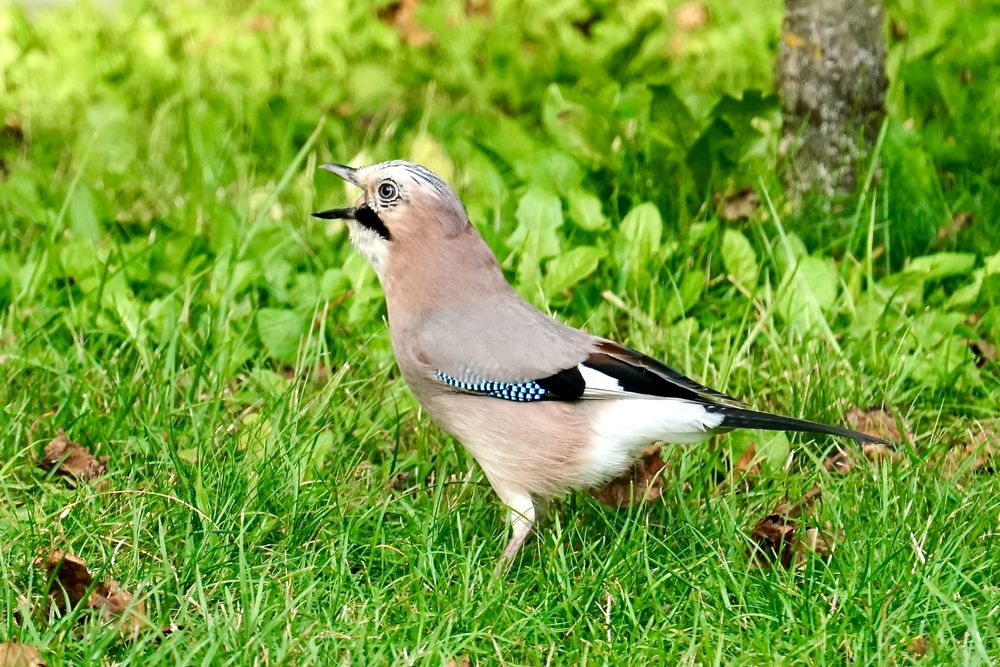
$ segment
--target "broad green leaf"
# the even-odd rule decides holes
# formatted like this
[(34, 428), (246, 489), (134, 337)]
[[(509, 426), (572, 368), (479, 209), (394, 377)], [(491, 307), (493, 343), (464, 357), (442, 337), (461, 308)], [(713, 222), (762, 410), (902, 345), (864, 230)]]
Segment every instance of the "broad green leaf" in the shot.
[(62, 243), (59, 248), (59, 260), (65, 276), (76, 281), (95, 275), (101, 270), (95, 251), (94, 242), (82, 236), (75, 236)]
[(784, 465), (788, 457), (791, 448), (788, 437), (784, 432), (764, 431), (758, 436), (756, 452), (758, 456), (762, 457), (764, 465), (773, 471), (780, 470)]
[(518, 280), (522, 283), (537, 283), (540, 276), (540, 265), (542, 260), (557, 255), (560, 250), (560, 240), (556, 230), (563, 224), (562, 205), (559, 197), (550, 191), (533, 187), (524, 193), (519, 201), (516, 212), (517, 226), (507, 243), (518, 254)]
[(93, 243), (97, 243), (101, 236), (101, 232), (96, 207), (92, 193), (85, 185), (80, 184), (74, 191), (71, 197), (68, 210), (69, 226), (75, 237), (85, 239)]
[(632, 209), (623, 219), (619, 228), (615, 251), (616, 258), (621, 262), (637, 260), (641, 262), (651, 259), (658, 250), (661, 238), (663, 225), (660, 213), (656, 206), (650, 202), (645, 202)]
[(301, 337), (306, 333), (307, 321), (306, 317), (290, 309), (274, 308), (263, 308), (257, 312), (257, 323), (258, 333), (267, 353), (271, 357), (280, 361), (294, 362)]
[(542, 284), (545, 295), (550, 298), (560, 294), (580, 282), (594, 272), (597, 268), (601, 259), (607, 254), (604, 249), (592, 246), (579, 246), (559, 255), (549, 261), (546, 266), (546, 271)]
[(734, 279), (736, 283), (744, 287), (749, 288), (756, 285), (759, 272), (759, 268), (755, 252), (749, 241), (741, 232), (727, 228), (723, 235), (721, 252), (723, 263), (727, 271)]
[(987, 276), (996, 274), (1000, 274), (1000, 252), (998, 252), (986, 258), (985, 263), (985, 272)]
[(906, 268), (907, 272), (920, 274), (927, 279), (938, 279), (955, 275), (964, 275), (970, 272), (976, 261), (976, 255), (972, 253), (959, 253), (944, 252), (918, 257), (909, 262)]
[(589, 231), (597, 231), (606, 227), (607, 219), (603, 213), (600, 199), (588, 191), (581, 189), (577, 189), (568, 194), (569, 210), (569, 218), (576, 226)]
[(801, 258), (796, 266), (786, 273), (779, 288), (776, 303), (777, 311), (785, 321), (793, 325), (802, 332), (809, 331), (825, 320), (824, 311), (832, 306), (836, 299), (839, 284), (838, 275), (832, 261), (807, 255)]
[(592, 100), (586, 103), (580, 101), (568, 99), (568, 95), (554, 82), (547, 88), (543, 105), (542, 120), (547, 133), (562, 147), (569, 153), (582, 156), (589, 160), (598, 161), (606, 158), (609, 152), (608, 123), (604, 116), (594, 112), (593, 108), (597, 104)]
[(978, 269), (972, 272), (972, 280), (955, 290), (944, 303), (944, 308), (949, 309), (970, 304), (976, 301), (982, 288), (983, 282), (986, 274), (984, 269)]
[(672, 292), (666, 306), (663, 311), (663, 315), (668, 322), (672, 322), (684, 316), (687, 312), (697, 301), (704, 290), (706, 282), (705, 272), (701, 270), (691, 270), (684, 273), (675, 292)]

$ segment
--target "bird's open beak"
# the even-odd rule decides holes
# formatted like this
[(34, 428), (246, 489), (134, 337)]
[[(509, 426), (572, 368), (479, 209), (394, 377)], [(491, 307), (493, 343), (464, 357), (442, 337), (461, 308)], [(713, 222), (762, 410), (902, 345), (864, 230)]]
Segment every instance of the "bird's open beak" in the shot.
[[(347, 166), (338, 164), (327, 163), (319, 166), (321, 168), (335, 174), (346, 181), (352, 184), (360, 187), (356, 179), (356, 170)], [(311, 213), (313, 217), (324, 219), (356, 219), (356, 207), (347, 207)]]

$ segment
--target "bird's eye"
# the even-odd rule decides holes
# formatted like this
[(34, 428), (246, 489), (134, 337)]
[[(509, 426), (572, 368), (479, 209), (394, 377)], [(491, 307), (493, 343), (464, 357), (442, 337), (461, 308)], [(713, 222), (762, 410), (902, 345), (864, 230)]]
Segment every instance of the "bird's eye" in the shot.
[(377, 191), (379, 199), (385, 202), (389, 202), (397, 198), (398, 193), (396, 185), (389, 181), (384, 181), (379, 186)]

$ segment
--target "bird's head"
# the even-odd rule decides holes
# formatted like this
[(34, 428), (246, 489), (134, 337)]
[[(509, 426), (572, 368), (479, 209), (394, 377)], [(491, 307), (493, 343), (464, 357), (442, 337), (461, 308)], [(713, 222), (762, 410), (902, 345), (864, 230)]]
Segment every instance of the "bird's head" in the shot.
[(348, 222), (351, 242), (381, 277), (389, 256), (419, 243), (454, 237), (467, 229), (470, 224), (464, 207), (450, 187), (439, 177), (420, 165), (400, 160), (395, 160), (357, 168), (334, 164), (325, 164), (320, 166), (363, 190), (354, 206), (317, 212), (311, 215), (325, 219), (343, 219)]

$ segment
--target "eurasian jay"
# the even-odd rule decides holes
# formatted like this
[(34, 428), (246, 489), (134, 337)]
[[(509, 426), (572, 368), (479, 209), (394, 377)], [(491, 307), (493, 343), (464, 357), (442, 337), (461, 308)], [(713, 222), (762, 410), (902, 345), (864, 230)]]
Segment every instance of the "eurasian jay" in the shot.
[(385, 292), (391, 341), (403, 377), (427, 413), (445, 431), (461, 442), (482, 468), (501, 501), (508, 507), (513, 535), (503, 551), (503, 562), (512, 560), (529, 534), (536, 517), (536, 504), (576, 488), (597, 487), (625, 473), (642, 450), (652, 442), (694, 443), (734, 427), (820, 433), (880, 444), (879, 438), (834, 426), (752, 410), (737, 399), (700, 384), (656, 360), (620, 344), (563, 324), (534, 308), (511, 288), (491, 250), (471, 223), (460, 199), (442, 179), (417, 164), (396, 160), (355, 169), (334, 163), (321, 166), (364, 191), (354, 206), (313, 213), (318, 218), (347, 220), (351, 242), (372, 266)]

